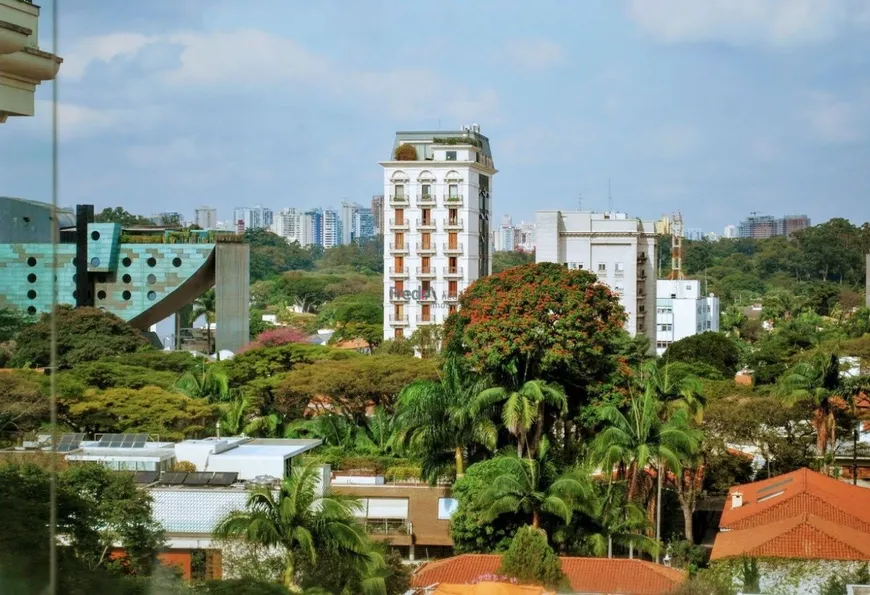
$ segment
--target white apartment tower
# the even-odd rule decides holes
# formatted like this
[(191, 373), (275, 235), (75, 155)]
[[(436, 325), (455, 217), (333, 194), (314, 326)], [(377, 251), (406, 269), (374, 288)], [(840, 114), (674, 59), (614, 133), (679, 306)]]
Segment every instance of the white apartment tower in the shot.
[(656, 287), (657, 294), (656, 309), (656, 354), (661, 356), (670, 344), (686, 337), (710, 331), (719, 332), (719, 298), (711, 294), (705, 296), (701, 294), (701, 282), (697, 280), (658, 280)]
[(322, 225), (321, 244), (324, 250), (342, 244), (342, 221), (338, 212), (331, 209), (325, 209), (322, 214)]
[(397, 132), (390, 160), (379, 163), (384, 169), (384, 205), (383, 228), (385, 247), (384, 285), (385, 339), (407, 338), (421, 325), (442, 324), (449, 314), (456, 310), (459, 294), (473, 282), (491, 272), (490, 225), (492, 178), (498, 172), (494, 167), (489, 141), (476, 124), (454, 132)]
[(206, 229), (208, 230), (217, 228), (217, 212), (216, 208), (207, 206), (196, 207), (194, 221), (196, 225), (202, 229)]
[(288, 208), (282, 210), (274, 215), (271, 231), (276, 234), (286, 239), (288, 243), (298, 242), (302, 246), (306, 246), (312, 243), (311, 238), (312, 217), (299, 209), (293, 208)]
[(629, 218), (623, 213), (600, 213), (585, 211), (538, 211), (536, 215), (536, 262), (552, 262), (562, 264), (570, 269), (584, 269), (596, 274), (600, 282), (607, 284), (618, 297), (627, 314), (626, 330), (633, 336), (645, 333), (653, 346), (656, 340), (655, 314), (656, 294), (656, 277), (654, 263), (656, 252), (655, 222)]

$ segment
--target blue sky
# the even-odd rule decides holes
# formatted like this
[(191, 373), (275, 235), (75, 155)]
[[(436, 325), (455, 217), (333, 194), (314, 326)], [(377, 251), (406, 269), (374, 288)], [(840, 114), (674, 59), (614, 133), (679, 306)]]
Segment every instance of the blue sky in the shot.
[[(490, 139), (498, 174), (494, 181), (495, 214), (530, 220), (536, 209), (573, 209), (581, 192), (585, 209), (606, 210), (609, 177), (615, 209), (649, 219), (681, 209), (687, 226), (716, 231), (755, 210), (766, 214), (807, 213), (816, 223), (839, 215), (858, 223), (870, 220), (870, 0), (541, 0), (532, 4), (515, 0), (415, 2), (386, 1), (178, 0), (60, 0), (59, 53), (65, 60), (60, 73), (60, 202), (67, 205), (89, 201), (99, 208), (118, 205), (142, 214), (178, 210), (189, 216), (200, 203), (218, 206), (220, 220), (230, 217), (232, 207), (258, 203), (276, 208), (337, 205), (343, 198), (365, 203), (383, 188), (379, 161), (388, 158), (394, 130), (444, 128), (477, 123)], [(50, 84), (40, 86), (36, 118), (11, 120), (0, 127), (0, 193), (48, 201), (51, 169)], [(50, 51), (50, 7), (45, 6), (41, 26), (41, 45)]]

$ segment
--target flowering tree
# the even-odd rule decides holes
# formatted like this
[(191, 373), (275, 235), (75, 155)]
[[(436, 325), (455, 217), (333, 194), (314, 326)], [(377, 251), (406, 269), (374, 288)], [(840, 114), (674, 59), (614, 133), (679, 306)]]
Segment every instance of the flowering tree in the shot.
[(306, 336), (298, 329), (286, 327), (279, 327), (266, 330), (258, 335), (256, 339), (244, 347), (239, 353), (263, 347), (274, 347), (291, 343), (301, 343), (305, 342)]

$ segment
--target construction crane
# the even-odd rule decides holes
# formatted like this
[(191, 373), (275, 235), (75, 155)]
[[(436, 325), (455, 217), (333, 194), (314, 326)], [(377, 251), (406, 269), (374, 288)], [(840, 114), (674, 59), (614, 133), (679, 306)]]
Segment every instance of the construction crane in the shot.
[(683, 247), (682, 243), (683, 237), (683, 220), (680, 212), (673, 213), (673, 217), (670, 228), (671, 234), (671, 271), (667, 278), (674, 280), (680, 280), (684, 279), (682, 267), (683, 257)]

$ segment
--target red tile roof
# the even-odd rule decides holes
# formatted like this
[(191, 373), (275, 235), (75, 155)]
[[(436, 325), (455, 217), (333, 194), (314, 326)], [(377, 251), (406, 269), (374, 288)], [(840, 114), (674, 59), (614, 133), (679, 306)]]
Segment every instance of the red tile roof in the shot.
[[(791, 473), (730, 489), (720, 523), (721, 532), (717, 535), (711, 558), (715, 559), (746, 555), (761, 557), (843, 560), (870, 560), (870, 490), (852, 485), (804, 468)], [(742, 493), (742, 506), (732, 508), (732, 498), (736, 491)]]
[[(679, 570), (666, 567), (642, 560), (570, 557), (561, 557), (562, 569), (568, 578), (574, 591), (591, 594), (656, 595), (668, 593), (685, 580), (685, 573)], [(501, 564), (501, 556), (490, 554), (465, 554), (423, 565), (412, 577), (412, 587), (419, 588), (441, 583), (456, 584), (467, 584), (485, 575), (497, 575)]]

